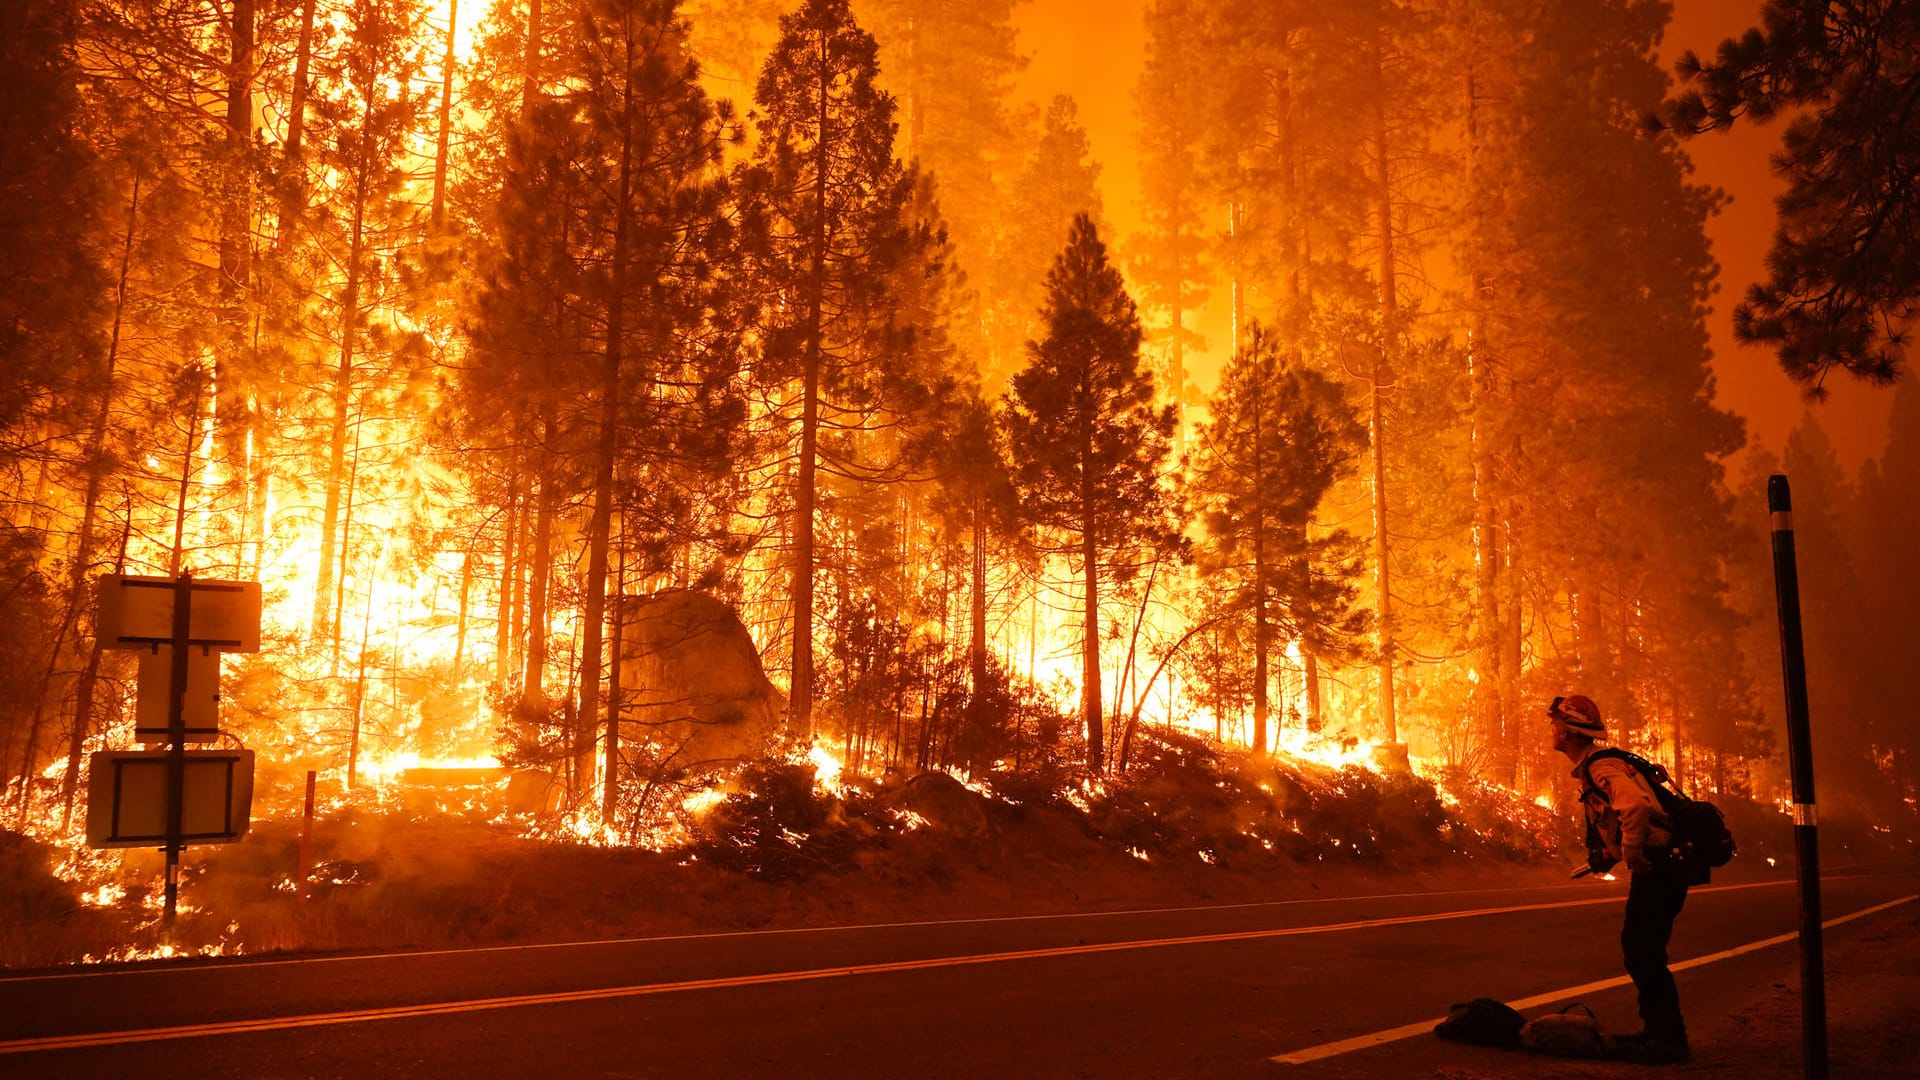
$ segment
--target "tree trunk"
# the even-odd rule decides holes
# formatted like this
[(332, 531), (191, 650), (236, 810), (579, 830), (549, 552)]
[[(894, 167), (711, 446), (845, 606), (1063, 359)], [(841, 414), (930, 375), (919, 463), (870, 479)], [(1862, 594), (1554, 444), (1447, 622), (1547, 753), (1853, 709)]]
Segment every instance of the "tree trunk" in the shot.
[(169, 560), (169, 576), (178, 577), (184, 561), (184, 526), (192, 474), (193, 452), (200, 421), (200, 397), (203, 385), (199, 377), (199, 369), (189, 369), (193, 392), (187, 397), (185, 415), (186, 423), (173, 523), (174, 531)]
[[(1492, 453), (1495, 437), (1491, 416), (1495, 385), (1493, 362), (1488, 343), (1487, 294), (1490, 287), (1481, 272), (1479, 255), (1470, 238), (1468, 249), (1468, 301), (1471, 313), (1467, 354), (1473, 511), (1475, 676), (1471, 688), (1470, 711), (1478, 737), (1494, 751), (1496, 777), (1512, 788), (1517, 780), (1517, 756), (1509, 752), (1508, 727), (1514, 718), (1507, 716), (1501, 688), (1504, 680), (1501, 640), (1505, 625), (1500, 602), (1500, 574), (1502, 555)], [(1479, 195), (1477, 101), (1475, 73), (1470, 65), (1465, 83), (1467, 105), (1466, 202), (1476, 207)]]
[(1302, 653), (1303, 671), (1307, 708), (1306, 726), (1309, 734), (1318, 734), (1324, 726), (1324, 717), (1321, 682), (1316, 654), (1303, 645)]
[(1674, 747), (1671, 774), (1676, 784), (1685, 790), (1691, 781), (1691, 775), (1687, 765), (1686, 753), (1687, 745), (1678, 695), (1670, 690), (1668, 696), (1669, 703), (1672, 710), (1671, 728)]
[(522, 120), (530, 116), (540, 89), (541, 44), (542, 24), (542, 0), (530, 0), (526, 32), (526, 42), (522, 82)]
[(1237, 355), (1241, 347), (1244, 323), (1243, 293), (1239, 255), (1241, 207), (1237, 200), (1232, 200), (1228, 208), (1228, 232), (1231, 249), (1230, 258), (1230, 309), (1232, 354)]
[(448, 22), (442, 68), (442, 81), (438, 112), (438, 125), (430, 215), (433, 235), (439, 236), (445, 232), (445, 193), (450, 143), (451, 96), (454, 77), (458, 0), (448, 0)]
[[(265, 411), (257, 399), (249, 401), (247, 411), (247, 439), (244, 457), (248, 477), (242, 541), (252, 554), (247, 575), (257, 579), (264, 564), (271, 523), (268, 513), (268, 494), (271, 478), (267, 450), (272, 434)], [(259, 357), (264, 315), (257, 310), (253, 316), (250, 353)]]
[[(1265, 511), (1257, 505), (1254, 509), (1253, 536), (1253, 607), (1255, 630), (1254, 726), (1252, 749), (1255, 754), (1264, 755), (1268, 748), (1269, 698), (1269, 659), (1272, 641), (1266, 601), (1268, 592)], [(1267, 405), (1265, 380), (1263, 371), (1255, 379), (1252, 443), (1257, 456), (1264, 447), (1264, 411)]]
[[(1098, 570), (1098, 536), (1093, 512), (1094, 498), (1091, 479), (1083, 480), (1082, 497), (1082, 555), (1084, 567), (1083, 658), (1083, 720), (1086, 732), (1088, 766), (1096, 775), (1104, 771), (1105, 755), (1099, 635)], [(1083, 462), (1091, 462), (1091, 437), (1084, 441)]]
[(87, 446), (85, 462), (87, 477), (80, 525), (76, 539), (70, 578), (69, 619), (73, 617), (83, 603), (92, 556), (93, 534), (102, 489), (108, 470), (104, 447), (113, 399), (113, 387), (122, 335), (132, 251), (136, 234), (140, 184), (136, 174), (131, 190), (116, 286), (108, 349)]
[[(1369, 393), (1369, 426), (1372, 455), (1374, 547), (1379, 643), (1379, 709), (1386, 743), (1399, 743), (1394, 698), (1394, 668), (1395, 650), (1387, 525), (1388, 520), (1382, 401), (1382, 380), (1390, 376), (1397, 360), (1397, 305), (1393, 235), (1391, 174), (1384, 100), (1375, 96), (1374, 137), (1378, 168), (1376, 180), (1375, 207), (1379, 237), (1379, 280), (1382, 321), (1382, 345), (1375, 357)], [(1378, 39), (1373, 50), (1375, 73), (1384, 91), (1384, 76)]]
[[(1517, 540), (1512, 517), (1504, 517), (1499, 534), (1501, 544), (1496, 553), (1502, 560), (1502, 571), (1497, 584), (1500, 594), (1502, 629), (1499, 646), (1501, 660), (1498, 675), (1502, 714), (1506, 719), (1506, 755), (1516, 762), (1514, 789), (1519, 790), (1528, 781), (1523, 767), (1525, 759), (1519, 697), (1519, 679), (1522, 657), (1523, 633), (1520, 581), (1520, 560)], [(1503, 513), (1512, 513), (1509, 505), (1503, 508)]]
[[(241, 378), (235, 362), (245, 345), (243, 307), (251, 273), (251, 186), (247, 164), (253, 137), (251, 86), (254, 78), (255, 0), (233, 0), (229, 25), (226, 115), (226, 160), (222, 163), (223, 195), (219, 218), (218, 260), (219, 340), (214, 378), (217, 452), (231, 463), (244, 447), (243, 431), (249, 426), (250, 379)], [(242, 463), (227, 470), (227, 475), (244, 483), (249, 474)]]
[[(629, 86), (622, 101), (620, 162), (617, 181), (601, 395), (601, 411), (588, 542), (588, 567), (583, 608), (580, 660), (578, 731), (574, 752), (582, 788), (573, 792), (576, 798), (586, 798), (584, 787), (593, 767), (594, 735), (599, 724), (600, 688), (613, 490), (614, 461), (618, 451), (620, 372), (624, 339), (624, 292), (626, 287), (628, 247), (632, 213), (633, 103)], [(633, 27), (624, 26), (627, 71), (633, 70)], [(602, 805), (602, 824), (610, 823), (614, 807)], [(608, 792), (615, 780), (609, 777)]]
[(790, 720), (797, 734), (804, 738), (812, 734), (811, 714), (814, 676), (812, 655), (815, 551), (814, 534), (819, 372), (813, 345), (809, 347), (809, 355), (803, 371), (801, 441), (798, 464), (793, 582), (793, 630)]
[(1125, 660), (1119, 677), (1115, 698), (1117, 724), (1123, 709), (1136, 716), (1142, 711), (1146, 697), (1147, 687), (1138, 686), (1135, 675), (1138, 642), (1150, 607), (1152, 590), (1157, 580), (1160, 560), (1156, 557), (1148, 573), (1139, 605), (1134, 614)]
[(74, 720), (69, 732), (67, 761), (62, 787), (62, 814), (60, 830), (64, 834), (70, 827), (84, 746), (89, 732), (93, 701), (100, 665), (104, 652), (103, 644), (96, 635), (89, 648), (87, 662), (78, 679), (75, 692), (76, 701)]
[(516, 618), (515, 609), (518, 599), (519, 564), (517, 558), (517, 541), (520, 528), (520, 473), (516, 462), (509, 485), (505, 520), (502, 533), (501, 564), (495, 625), (495, 681), (505, 687), (514, 669), (512, 663), (512, 644)]
[[(131, 190), (115, 294), (108, 349), (85, 458), (87, 477), (80, 525), (77, 533), (69, 583), (69, 597), (62, 636), (74, 626), (85, 603), (92, 559), (93, 537), (101, 493), (108, 468), (104, 448), (113, 397), (113, 388), (123, 327), (132, 250), (136, 233), (140, 183), (136, 174)], [(90, 724), (92, 698), (103, 646), (95, 634), (76, 689), (75, 710), (70, 731), (68, 765), (63, 787), (63, 833), (69, 824), (80, 754)], [(126, 540), (123, 536), (120, 562), (124, 563)]]
[(302, 0), (301, 27), (298, 37), (287, 131), (284, 147), (284, 159), (289, 165), (298, 161), (302, 151), (306, 104), (310, 91), (311, 45), (317, 0)]
[[(332, 608), (334, 625), (343, 630), (346, 613), (346, 584), (351, 554), (351, 535), (358, 489), (358, 472), (362, 459), (361, 455), (363, 427), (355, 422), (352, 426), (354, 435), (350, 464), (347, 468), (347, 477), (343, 507), (339, 529), (340, 539)], [(334, 633), (331, 643), (331, 676), (337, 677), (341, 660), (342, 638), (340, 633)]]
[[(1291, 69), (1286, 67), (1277, 73), (1276, 114), (1282, 202), (1286, 209), (1283, 236), (1286, 272), (1283, 293), (1288, 318), (1285, 325), (1291, 366), (1301, 363), (1300, 327), (1305, 325), (1313, 303), (1309, 284), (1303, 271), (1309, 258), (1298, 215), (1297, 174), (1297, 152), (1292, 121)], [(1320, 683), (1314, 640), (1319, 627), (1303, 620), (1299, 633), (1307, 731), (1318, 734), (1323, 724)], [(1310, 595), (1316, 574), (1310, 555), (1303, 554), (1294, 567)], [(1283, 526), (1299, 551), (1308, 552), (1308, 525), (1304, 522), (1296, 527)]]
[[(814, 591), (817, 432), (822, 358), (823, 309), (830, 230), (826, 217), (827, 180), (831, 157), (829, 136), (829, 86), (822, 84), (818, 91), (814, 186), (815, 216), (812, 227), (802, 381), (801, 443), (798, 464), (793, 585), (794, 637), (793, 641), (790, 720), (801, 737), (811, 736), (814, 674), (812, 650)], [(824, 68), (828, 60), (823, 41), (821, 61)]]
[(298, 37), (286, 137), (283, 146), (284, 175), (280, 184), (279, 216), (274, 245), (275, 252), (284, 252), (290, 244), (295, 224), (305, 210), (305, 177), (299, 172), (304, 134), (305, 114), (310, 88), (311, 46), (315, 18), (316, 0), (303, 0), (301, 17), (301, 27)]
[[(338, 643), (332, 605), (334, 587), (336, 536), (340, 518), (345, 457), (363, 256), (365, 208), (368, 197), (369, 149), (363, 149), (354, 183), (354, 201), (341, 314), (341, 347), (332, 390), (332, 418), (329, 435), (329, 452), (320, 543), (320, 555), (311, 634), (316, 641), (332, 633)], [(363, 86), (362, 133), (370, 128), (373, 95), (371, 86)]]
[(47, 701), (51, 695), (51, 689), (69, 635), (73, 633), (77, 612), (70, 609), (62, 620), (47, 654), (47, 662), (38, 691), (35, 695), (21, 758), (20, 776), (22, 781), (18, 793), (20, 811), (19, 820), (23, 826), (30, 808), (32, 787), (36, 778), (36, 761), (40, 734), (45, 722)]
[(1170, 379), (1172, 396), (1176, 407), (1176, 421), (1174, 451), (1174, 460), (1184, 460), (1188, 451), (1190, 434), (1187, 417), (1187, 403), (1185, 393), (1185, 375), (1183, 337), (1184, 331), (1183, 320), (1184, 282), (1176, 282), (1176, 293), (1172, 311), (1172, 338)]
[[(615, 824), (620, 793), (620, 729), (622, 689), (621, 672), (623, 633), (622, 605), (626, 587), (626, 564), (624, 548), (616, 552), (614, 596), (608, 677), (607, 723), (604, 765), (602, 824), (610, 829)], [(622, 524), (624, 538), (624, 514)]]
[[(1185, 634), (1168, 649), (1144, 683), (1125, 724), (1121, 738), (1118, 765), (1119, 771), (1124, 772), (1129, 765), (1132, 742), (1142, 711), (1142, 706), (1156, 681), (1191, 640), (1202, 633), (1209, 631), (1223, 620), (1224, 616), (1216, 616), (1188, 628)], [(1216, 709), (1216, 718), (1222, 710)]]
[(973, 512), (972, 545), (972, 565), (969, 612), (970, 726), (967, 765), (970, 770), (977, 767), (971, 752), (986, 744), (985, 736), (988, 720), (983, 699), (988, 677), (986, 611), (987, 550), (983, 520), (985, 516), (984, 496), (976, 496)]
[(463, 673), (468, 627), (469, 603), (473, 577), (474, 556), (471, 546), (463, 555), (457, 610), (456, 633), (456, 643), (453, 661), (453, 677), (457, 682)]
[[(540, 477), (534, 517), (529, 582), (527, 586), (526, 664), (523, 679), (523, 696), (528, 705), (545, 710), (544, 678), (550, 654), (549, 613), (552, 567), (552, 532), (557, 500), (551, 475)], [(552, 414), (552, 405), (546, 404), (543, 414), (543, 425), (549, 434), (553, 433), (547, 423)]]
[(352, 708), (347, 777), (347, 789), (351, 791), (357, 786), (357, 773), (364, 723), (367, 677), (371, 630), (371, 609), (373, 605), (373, 589), (369, 586), (363, 608), (363, 622), (356, 676), (351, 698)]

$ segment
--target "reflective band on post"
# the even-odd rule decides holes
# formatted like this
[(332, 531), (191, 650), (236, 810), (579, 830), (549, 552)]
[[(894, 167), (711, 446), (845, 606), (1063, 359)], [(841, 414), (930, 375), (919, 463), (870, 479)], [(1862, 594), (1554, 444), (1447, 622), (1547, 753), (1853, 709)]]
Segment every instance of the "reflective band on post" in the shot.
[(1798, 826), (1817, 826), (1817, 813), (1816, 804), (1808, 803), (1793, 803), (1792, 808), (1793, 825)]
[(1773, 532), (1793, 531), (1792, 516), (1791, 511), (1773, 511), (1771, 515), (1771, 525)]

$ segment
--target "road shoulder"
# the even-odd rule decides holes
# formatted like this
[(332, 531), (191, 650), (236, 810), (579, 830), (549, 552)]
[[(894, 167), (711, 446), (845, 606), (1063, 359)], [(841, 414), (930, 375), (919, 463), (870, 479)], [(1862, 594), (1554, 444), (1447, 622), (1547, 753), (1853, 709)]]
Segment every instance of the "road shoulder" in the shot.
[[(1272, 1074), (1307, 1077), (1434, 1077), (1438, 1080), (1603, 1080), (1619, 1077), (1672, 1076), (1686, 1077), (1795, 1078), (1802, 1076), (1802, 1026), (1797, 951), (1787, 945), (1681, 974), (1680, 983), (1693, 1031), (1694, 1060), (1690, 1064), (1655, 1068), (1630, 1064), (1542, 1058), (1445, 1043), (1433, 1038), (1416, 1038), (1319, 1068), (1277, 1066)], [(1907, 1076), (1920, 1058), (1920, 904), (1910, 903), (1825, 933), (1830, 1074), (1836, 1077)], [(1602, 1016), (1631, 1016), (1631, 989), (1609, 990)], [(1529, 1010), (1530, 1016), (1552, 1008)]]

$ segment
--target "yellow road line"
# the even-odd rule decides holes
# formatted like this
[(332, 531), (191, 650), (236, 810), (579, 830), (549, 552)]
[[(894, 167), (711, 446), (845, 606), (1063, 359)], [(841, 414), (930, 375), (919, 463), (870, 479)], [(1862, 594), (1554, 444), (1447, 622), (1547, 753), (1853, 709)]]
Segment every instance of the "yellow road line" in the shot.
[[(530, 953), (562, 949), (840, 933), (861, 931), (1097, 919), (1163, 914), (1180, 914), (1324, 905), (1396, 899), (1434, 898), (1498, 893), (1593, 889), (1593, 884), (1565, 884), (1349, 895), (1204, 905), (923, 920), (862, 924), (843, 924), (468, 947), (274, 958), (228, 957), (240, 962), (195, 964), (195, 956), (126, 966), (0, 977), (0, 987), (18, 983), (128, 977), (233, 973), (276, 967), (498, 953)], [(1796, 879), (1788, 878), (1696, 888), (1691, 894), (1792, 885)], [(1823, 882), (1862, 874), (1822, 874)]]
[(930, 969), (1194, 945), (1224, 943), (1341, 932), (1621, 902), (1618, 895), (1590, 899), (1388, 917), (1340, 923), (999, 952), (572, 991), (467, 1000), (228, 1022), (0, 1041), (0, 1055), (412, 1018), (499, 1009), (603, 1000), (712, 989), (724, 989), (862, 975), (899, 973)]
[[(1333, 933), (1497, 915), (1619, 903), (1623, 897), (1614, 894), (1590, 899), (1430, 913), (1305, 926), (1022, 950), (592, 989), (212, 1023), (0, 1041), (0, 1055), (350, 1024), (523, 1007), (584, 1002), (714, 989), (727, 989), (854, 976), (899, 973), (942, 968), (1183, 946), (1225, 943)], [(1714, 891), (1763, 887), (1778, 883), (1764, 882), (1717, 887)]]
[[(1304, 1064), (1430, 1033), (1445, 1017), (1431, 1019), (1277, 1055), (1269, 1060), (1283, 1064)], [(1621, 976), (1564, 988), (1507, 1003), (1512, 1007), (1521, 1010), (1626, 985), (1631, 981), (1629, 977)], [(1675, 972), (1713, 963), (1795, 940), (1798, 935), (1795, 931), (1675, 963), (1670, 967)], [(1909, 895), (1823, 922), (1821, 926), (1830, 928), (1916, 900), (1916, 895)]]

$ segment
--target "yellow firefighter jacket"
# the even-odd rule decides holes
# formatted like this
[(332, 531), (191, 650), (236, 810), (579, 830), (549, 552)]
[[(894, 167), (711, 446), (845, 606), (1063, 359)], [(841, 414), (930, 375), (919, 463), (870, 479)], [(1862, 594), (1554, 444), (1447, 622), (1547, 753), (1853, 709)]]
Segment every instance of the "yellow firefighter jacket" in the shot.
[(1582, 790), (1582, 801), (1588, 821), (1600, 839), (1605, 855), (1611, 860), (1624, 860), (1650, 851), (1657, 852), (1672, 846), (1671, 824), (1649, 784), (1632, 765), (1616, 757), (1606, 757), (1589, 763), (1587, 759), (1600, 747), (1593, 746), (1576, 762), (1572, 775), (1580, 779), (1584, 769), (1590, 783)]

